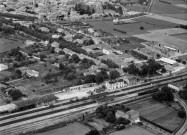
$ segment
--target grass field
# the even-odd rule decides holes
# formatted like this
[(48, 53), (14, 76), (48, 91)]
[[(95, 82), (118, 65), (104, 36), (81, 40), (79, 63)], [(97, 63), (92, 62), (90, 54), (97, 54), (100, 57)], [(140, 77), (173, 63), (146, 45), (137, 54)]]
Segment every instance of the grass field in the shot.
[(156, 135), (142, 128), (137, 126), (134, 126), (123, 130), (114, 132), (108, 135)]
[(177, 115), (177, 111), (167, 107), (165, 105), (161, 104), (158, 102), (152, 99), (147, 100), (141, 102), (128, 106), (133, 109), (138, 111), (142, 117), (143, 117), (164, 127), (172, 131), (174, 131), (181, 125), (183, 120), (178, 117)]
[(182, 33), (184, 34), (176, 34), (172, 35), (173, 37), (187, 41), (187, 33)]
[(17, 47), (23, 47), (25, 45), (23, 39), (22, 40), (19, 36), (15, 35), (10, 35), (6, 37), (5, 36), (5, 35), (2, 36), (0, 32), (0, 53), (4, 52)]
[(56, 129), (49, 131), (37, 134), (35, 135), (83, 135), (91, 130), (87, 127), (81, 124), (77, 123), (74, 123), (65, 127)]

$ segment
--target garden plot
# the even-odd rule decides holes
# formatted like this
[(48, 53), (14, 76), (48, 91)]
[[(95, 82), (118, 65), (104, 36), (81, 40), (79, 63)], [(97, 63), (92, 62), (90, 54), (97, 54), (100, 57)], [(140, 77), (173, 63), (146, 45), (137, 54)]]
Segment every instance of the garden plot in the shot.
[(133, 109), (138, 111), (140, 114), (140, 116), (144, 117), (144, 118), (153, 122), (159, 125), (172, 131), (175, 131), (183, 122), (183, 120), (177, 116), (177, 113), (178, 111), (172, 109), (152, 99), (147, 99), (149, 100), (145, 100), (139, 103), (129, 105), (129, 107)]

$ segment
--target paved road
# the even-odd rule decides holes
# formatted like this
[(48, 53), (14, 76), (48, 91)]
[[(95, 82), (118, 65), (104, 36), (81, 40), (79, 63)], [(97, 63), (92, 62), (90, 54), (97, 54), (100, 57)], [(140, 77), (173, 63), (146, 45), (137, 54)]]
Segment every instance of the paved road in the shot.
[[(186, 119), (184, 124), (183, 125), (178, 131), (178, 132), (173, 135), (186, 135), (185, 130), (186, 132), (187, 126), (187, 119)], [(177, 95), (175, 95), (175, 98), (178, 99), (179, 102), (183, 107), (186, 113), (187, 113), (187, 104)]]

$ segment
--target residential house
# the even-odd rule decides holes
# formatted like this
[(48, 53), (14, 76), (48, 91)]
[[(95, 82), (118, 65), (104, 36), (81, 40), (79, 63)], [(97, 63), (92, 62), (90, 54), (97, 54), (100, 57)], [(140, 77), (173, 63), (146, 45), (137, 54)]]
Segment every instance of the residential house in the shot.
[(55, 50), (53, 50), (57, 53), (58, 53), (63, 50), (60, 48), (55, 48)]
[(62, 35), (53, 34), (55, 35), (52, 35), (52, 38), (57, 39)]
[(8, 68), (8, 66), (4, 64), (0, 63), (0, 71), (7, 70)]
[(64, 36), (64, 39), (67, 41), (73, 41), (73, 35), (71, 34), (66, 34), (68, 35)]
[(139, 119), (139, 112), (134, 110), (131, 110), (125, 113), (128, 115), (129, 115), (129, 120), (134, 123), (141, 121)]
[(125, 80), (121, 79), (117, 80), (115, 80), (107, 82), (106, 83), (106, 88), (110, 90), (114, 90), (122, 88), (127, 86), (128, 84)]
[(85, 76), (90, 75), (95, 75), (102, 70), (99, 69), (99, 66), (93, 65), (88, 69), (84, 72), (84, 74)]
[(34, 70), (27, 69), (26, 72), (26, 74), (30, 77), (39, 77), (39, 72), (38, 72)]
[(92, 28), (88, 28), (88, 32), (91, 33), (95, 32), (94, 31), (94, 29)]
[(92, 38), (95, 44), (99, 44), (103, 41), (101, 39), (97, 37), (94, 37)]
[(108, 55), (112, 53), (112, 51), (111, 50), (103, 49), (103, 53)]
[(57, 42), (53, 42), (51, 45), (52, 47), (59, 48), (59, 43)]
[(120, 73), (120, 76), (124, 76), (124, 73), (122, 69), (118, 68), (114, 69)]
[(122, 111), (118, 110), (117, 110), (115, 114), (116, 118), (117, 119), (121, 117), (127, 119), (129, 119), (129, 115)]
[(47, 32), (51, 31), (47, 28), (45, 27), (43, 27), (38, 28), (43, 32), (49, 33)]
[(124, 77), (123, 79), (127, 82), (129, 86), (132, 85), (136, 85), (140, 83), (142, 82), (140, 81), (138, 81), (140, 80), (134, 77), (127, 77), (129, 78)]
[(57, 32), (62, 33), (64, 32), (64, 30), (60, 28), (59, 29), (58, 27)]
[(45, 40), (47, 41), (41, 41), (40, 43), (45, 46), (47, 46), (49, 43), (49, 41)]
[(30, 46), (35, 44), (35, 41), (30, 40), (26, 40), (25, 42), (26, 46)]
[(84, 41), (81, 39), (76, 39), (73, 41), (74, 43), (83, 44)]
[(60, 68), (59, 63), (55, 63), (53, 64), (54, 66), (59, 68), (59, 66)]

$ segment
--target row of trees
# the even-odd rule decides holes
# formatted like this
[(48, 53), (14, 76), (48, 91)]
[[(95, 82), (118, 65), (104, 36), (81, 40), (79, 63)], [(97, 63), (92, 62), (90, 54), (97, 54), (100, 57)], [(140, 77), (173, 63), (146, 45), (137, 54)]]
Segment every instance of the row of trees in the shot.
[(172, 89), (166, 86), (164, 87), (162, 87), (161, 90), (156, 93), (152, 96), (152, 98), (160, 102), (170, 102), (174, 101), (174, 96), (172, 92)]
[(179, 93), (180, 97), (184, 99), (185, 100), (187, 100), (187, 83), (186, 86), (185, 85), (184, 90), (179, 91)]
[(93, 6), (87, 5), (83, 3), (77, 3), (75, 6), (75, 10), (81, 14), (81, 15), (86, 14), (91, 15), (95, 13), (95, 10)]
[(106, 5), (103, 5), (103, 9), (109, 9), (114, 11), (122, 15), (123, 13), (122, 7), (120, 6), (116, 7), (116, 6), (109, 3), (106, 3)]
[(119, 68), (119, 66), (111, 60), (107, 59), (108, 60), (101, 60), (101, 62), (105, 64), (110, 68)]
[(0, 16), (3, 17), (12, 18), (22, 20), (33, 21), (38, 18), (34, 17), (22, 15), (15, 14), (5, 13), (0, 12)]
[(143, 77), (148, 76), (154, 76), (152, 75), (157, 74), (157, 71), (160, 70), (161, 70), (162, 73), (166, 72), (166, 69), (164, 68), (165, 67), (155, 61), (154, 59), (149, 59), (146, 64), (145, 62), (140, 68), (135, 65), (135, 63), (131, 63), (128, 67), (123, 68), (123, 71), (129, 73), (129, 74), (138, 75)]
[(118, 78), (119, 76), (120, 78), (120, 74), (117, 70), (113, 70), (109, 72), (109, 76), (106, 70), (105, 69), (101, 69), (101, 71), (95, 75), (89, 75), (85, 76), (84, 81), (86, 83), (99, 83), (97, 84), (101, 83), (106, 80), (109, 79), (113, 80)]

